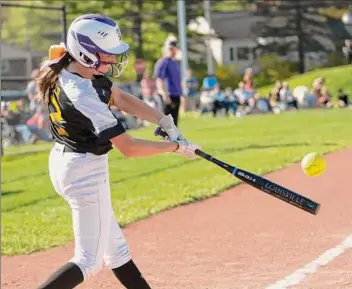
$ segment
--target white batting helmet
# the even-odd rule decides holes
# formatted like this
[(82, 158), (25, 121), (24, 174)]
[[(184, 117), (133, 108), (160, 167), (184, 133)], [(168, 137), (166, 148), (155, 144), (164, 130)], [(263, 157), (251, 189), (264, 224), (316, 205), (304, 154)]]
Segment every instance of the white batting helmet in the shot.
[[(102, 64), (111, 64), (111, 75), (117, 77), (121, 75), (127, 66), (128, 58), (129, 45), (122, 41), (121, 34), (118, 24), (113, 20), (105, 16), (97, 14), (86, 14), (75, 19), (70, 26), (67, 37), (67, 49), (71, 56), (83, 66), (89, 68), (98, 68)], [(98, 53), (116, 55), (116, 62), (112, 63), (107, 63), (100, 60)]]

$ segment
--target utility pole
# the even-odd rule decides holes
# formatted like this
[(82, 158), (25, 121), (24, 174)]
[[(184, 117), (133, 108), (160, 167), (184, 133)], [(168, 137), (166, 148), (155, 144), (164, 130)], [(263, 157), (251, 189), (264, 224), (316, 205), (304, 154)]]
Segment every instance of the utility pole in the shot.
[(186, 15), (185, 8), (185, 0), (179, 0), (177, 1), (178, 7), (178, 14), (177, 12), (178, 18), (178, 36), (182, 53), (182, 58), (181, 62), (182, 68), (182, 78), (184, 78), (188, 69), (188, 58), (187, 41), (186, 20), (185, 13)]
[(209, 30), (207, 36), (206, 43), (207, 63), (207, 70), (209, 75), (213, 75), (214, 73), (214, 65), (211, 48), (211, 44), (212, 32), (211, 18), (210, 13), (211, 15), (211, 8), (210, 1), (208, 0), (204, 0), (204, 16), (209, 26)]

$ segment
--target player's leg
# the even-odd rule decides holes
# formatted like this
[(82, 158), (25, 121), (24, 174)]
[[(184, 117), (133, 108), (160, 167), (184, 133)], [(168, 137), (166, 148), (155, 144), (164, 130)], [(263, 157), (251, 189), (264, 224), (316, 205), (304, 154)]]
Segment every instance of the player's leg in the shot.
[(104, 257), (104, 261), (107, 267), (111, 269), (116, 277), (126, 289), (149, 289), (151, 288), (131, 258), (129, 249), (123, 233), (114, 217), (112, 217), (111, 223), (111, 227), (108, 245)]
[[(59, 192), (69, 204), (72, 210), (73, 227), (75, 239), (75, 254), (72, 259), (53, 274), (49, 278), (46, 282), (39, 287), (41, 289), (70, 289), (74, 288), (81, 283), (91, 275), (99, 271), (102, 266), (104, 253), (107, 245), (110, 231), (110, 224), (112, 217), (110, 190), (108, 183), (108, 173), (107, 156), (92, 156), (80, 154), (64, 153), (62, 151), (60, 157), (56, 159), (56, 164), (52, 158), (50, 164), (51, 177), (53, 181), (55, 188), (59, 188)], [(55, 170), (54, 167), (59, 168)]]

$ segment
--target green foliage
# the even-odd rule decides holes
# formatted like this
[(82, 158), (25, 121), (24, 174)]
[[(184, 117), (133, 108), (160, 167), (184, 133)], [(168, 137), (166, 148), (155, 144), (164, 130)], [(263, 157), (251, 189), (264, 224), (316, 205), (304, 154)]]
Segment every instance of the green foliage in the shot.
[[(352, 115), (349, 110), (313, 110), (294, 113), (285, 113), (277, 115), (251, 116), (239, 119), (217, 118), (205, 115), (196, 120), (191, 116), (181, 118), (180, 127), (186, 136), (203, 146), (204, 150), (228, 162), (258, 174), (262, 174), (279, 169), (300, 160), (307, 151), (314, 151), (321, 153), (332, 151), (351, 145)], [(113, 208), (118, 221), (124, 225), (178, 205), (192, 202), (218, 194), (225, 189), (240, 182), (208, 162), (199, 159), (189, 160), (175, 154), (136, 159), (127, 159), (115, 150), (109, 154), (110, 176)], [(28, 253), (64, 244), (72, 239), (71, 212), (66, 202), (54, 192), (48, 173), (48, 152), (42, 153), (2, 157), (2, 207), (1, 246), (3, 255), (12, 255)], [(153, 133), (154, 127), (131, 132), (134, 136), (154, 140)], [(51, 144), (44, 144), (49, 151)]]
[[(118, 21), (125, 41), (131, 46), (131, 58), (128, 69), (121, 79), (135, 80), (133, 66), (136, 53), (146, 60), (148, 67), (152, 67), (157, 59), (161, 56), (161, 48), (168, 34), (171, 32), (177, 36), (177, 6), (174, 1), (162, 0), (149, 1), (143, 0), (120, 1), (106, 0), (96, 1), (92, 0), (80, 1), (58, 0), (54, 1), (50, 0), (28, 0), (25, 4), (50, 5), (58, 6), (66, 4), (67, 18), (67, 27), (77, 16), (88, 13), (99, 13), (104, 14)], [(45, 56), (50, 45), (61, 41), (62, 26), (60, 22), (60, 11), (53, 11), (13, 7), (1, 9), (1, 26), (2, 38), (7, 42), (11, 42), (24, 47), (29, 42), (33, 51), (41, 51)], [(203, 4), (201, 1), (191, 0), (186, 2), (186, 9), (187, 19), (195, 17), (203, 13)]]
[(226, 87), (237, 88), (238, 83), (242, 78), (242, 77), (237, 71), (236, 66), (232, 65), (228, 66), (222, 65), (220, 65), (216, 67), (216, 76), (222, 88), (225, 89)]
[(228, 0), (226, 1), (214, 1), (212, 4), (212, 8), (211, 6), (212, 11), (217, 12), (225, 12), (238, 10), (247, 9), (251, 7), (250, 1), (246, 0)]
[(320, 8), (319, 11), (320, 15), (326, 16), (331, 18), (340, 20), (344, 13), (345, 13), (347, 9), (346, 8), (342, 8), (331, 6), (330, 7)]
[(261, 69), (260, 73), (256, 76), (255, 81), (256, 86), (259, 87), (275, 82), (277, 80), (283, 80), (293, 75), (297, 70), (297, 63), (284, 60), (280, 59), (277, 55), (266, 55), (259, 58), (259, 64)]
[(337, 52), (333, 52), (328, 54), (328, 60), (326, 65), (324, 66), (327, 67), (332, 67), (341, 66), (346, 64), (346, 60), (342, 53)]

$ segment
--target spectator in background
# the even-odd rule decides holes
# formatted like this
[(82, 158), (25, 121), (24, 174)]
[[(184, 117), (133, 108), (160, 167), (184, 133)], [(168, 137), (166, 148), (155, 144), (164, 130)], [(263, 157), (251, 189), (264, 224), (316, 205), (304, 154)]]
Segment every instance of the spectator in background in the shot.
[(318, 102), (321, 107), (332, 108), (333, 106), (333, 105), (331, 101), (331, 97), (326, 87), (322, 87), (320, 94), (320, 97), (318, 98)]
[(233, 115), (236, 115), (238, 104), (238, 102), (233, 92), (231, 87), (227, 87), (225, 90), (225, 110), (227, 117), (229, 114), (229, 110), (232, 110)]
[(341, 108), (347, 107), (349, 106), (349, 102), (348, 95), (345, 93), (343, 91), (340, 87), (338, 90), (338, 101), (337, 106)]
[(318, 106), (319, 104), (319, 100), (321, 96), (321, 91), (324, 86), (325, 82), (325, 78), (321, 77), (317, 78), (316, 78), (313, 83), (311, 92), (310, 97), (308, 103), (308, 107), (310, 108), (314, 108)]
[(314, 80), (312, 87), (312, 91), (311, 91), (314, 96), (315, 96), (318, 100), (321, 95), (321, 91), (325, 84), (325, 78), (321, 77), (319, 77)]
[(280, 102), (280, 92), (283, 86), (282, 85), (282, 84), (280, 80), (276, 80), (274, 89), (273, 89), (272, 93), (272, 97), (275, 98), (275, 102), (278, 103)]
[(207, 76), (203, 78), (202, 87), (205, 90), (211, 91), (212, 90), (218, 85), (218, 81), (215, 75), (211, 74), (208, 74)]
[(239, 81), (238, 87), (233, 93), (239, 105), (246, 106), (248, 106), (248, 100), (253, 96), (253, 92), (245, 89), (245, 83), (241, 81), (240, 83)]
[(184, 80), (184, 89), (186, 98), (186, 102), (187, 110), (192, 111), (194, 111), (196, 108), (196, 98), (198, 94), (198, 81), (196, 77), (192, 75), (192, 71), (189, 69), (187, 72), (187, 74)]
[(213, 116), (215, 117), (218, 111), (224, 108), (225, 108), (225, 95), (221, 90), (219, 84), (217, 84), (214, 88), (213, 92), (211, 94), (213, 101), (213, 110), (212, 108)]
[(282, 85), (282, 87), (279, 94), (280, 98), (280, 105), (281, 109), (285, 110), (291, 108), (298, 109), (298, 105), (297, 101), (293, 96), (293, 94), (289, 87), (289, 86), (288, 82), (283, 82)]
[(31, 74), (31, 81), (27, 84), (27, 88), (26, 91), (28, 96), (29, 104), (29, 108), (32, 113), (34, 113), (40, 105), (38, 101), (37, 101), (35, 97), (37, 93), (37, 86), (36, 88), (37, 83), (36, 79), (39, 75), (39, 69), (34, 69)]
[(273, 112), (273, 109), (268, 99), (264, 97), (261, 97), (259, 93), (255, 93), (253, 99), (252, 97), (249, 101), (249, 105), (250, 109), (249, 113), (254, 114), (262, 114), (266, 113)]
[(38, 140), (42, 140), (47, 142), (51, 142), (52, 141), (50, 137), (47, 133), (46, 131), (48, 127), (49, 124), (48, 119), (49, 118), (47, 109), (45, 104), (40, 104), (40, 105), (37, 109), (36, 113), (29, 119), (27, 120), (26, 124), (29, 129), (31, 133), (31, 136), (29, 140), (27, 139), (28, 142), (32, 144), (36, 143)]
[(346, 59), (347, 64), (351, 64), (352, 62), (352, 53), (351, 40), (349, 39), (347, 39), (345, 40), (345, 44), (342, 48), (343, 53)]
[[(164, 112), (166, 115), (171, 114), (174, 120), (175, 125), (178, 126), (178, 120), (180, 105), (182, 94), (181, 71), (180, 66), (180, 62), (176, 58), (179, 50), (178, 45), (176, 40), (171, 40), (166, 43), (165, 47), (166, 51), (166, 55), (158, 61), (156, 68), (156, 84), (158, 92), (162, 97), (164, 105)], [(167, 87), (165, 87), (165, 82), (167, 83)]]
[(255, 87), (253, 77), (253, 72), (252, 68), (247, 68), (245, 71), (243, 80), (244, 84), (244, 88), (248, 91), (250, 91), (254, 93)]
[(162, 103), (156, 92), (156, 84), (155, 79), (151, 77), (149, 73), (145, 71), (141, 80), (141, 92), (143, 100), (144, 101), (153, 107), (159, 110), (160, 111), (162, 111)]
[[(12, 110), (9, 102), (1, 101), (1, 112), (0, 110), (2, 129), (3, 129), (3, 124), (5, 124), (6, 122), (9, 131), (10, 143), (13, 144), (19, 144), (23, 142), (24, 140), (21, 134), (16, 128), (20, 125), (21, 117), (20, 113)], [(3, 130), (2, 131), (3, 134)]]

